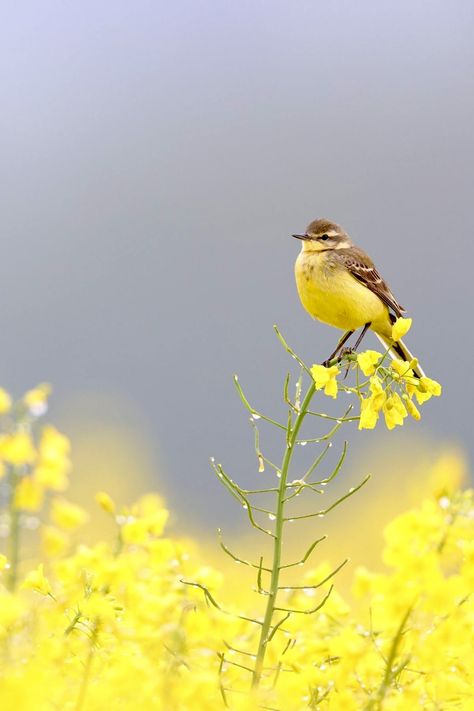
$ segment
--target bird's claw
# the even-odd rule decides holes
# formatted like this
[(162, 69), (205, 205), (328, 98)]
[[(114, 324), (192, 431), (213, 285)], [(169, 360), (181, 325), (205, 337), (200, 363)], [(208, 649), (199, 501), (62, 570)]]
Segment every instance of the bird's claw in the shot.
[[(348, 347), (344, 347), (340, 352), (337, 358), (336, 357), (336, 362), (339, 363), (343, 360), (345, 356), (351, 355), (355, 353), (355, 352), (354, 348)], [(334, 357), (330, 357), (322, 362), (322, 364), (325, 368), (330, 367), (331, 362), (333, 362), (335, 358)]]
[(349, 355), (353, 355), (355, 353), (355, 349), (351, 347), (344, 347), (341, 351), (337, 361), (341, 362), (344, 357)]

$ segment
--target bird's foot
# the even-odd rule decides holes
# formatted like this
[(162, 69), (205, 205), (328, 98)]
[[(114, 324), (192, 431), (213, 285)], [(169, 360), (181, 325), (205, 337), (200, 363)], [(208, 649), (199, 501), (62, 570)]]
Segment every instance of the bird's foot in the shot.
[[(339, 357), (338, 362), (341, 362), (344, 358), (345, 356), (352, 355), (355, 353), (355, 349), (351, 347), (346, 347), (342, 349), (342, 350)], [(352, 362), (348, 361), (347, 364), (343, 378), (344, 380), (347, 378), (351, 363)]]
[(343, 360), (346, 355), (350, 355), (354, 353), (354, 349), (350, 347), (344, 347), (339, 353), (337, 357), (334, 354), (322, 362), (323, 367), (330, 367), (330, 364), (335, 362), (339, 363)]
[(346, 356), (355, 354), (355, 349), (351, 347), (344, 347), (341, 351), (337, 361), (341, 362), (344, 358)]

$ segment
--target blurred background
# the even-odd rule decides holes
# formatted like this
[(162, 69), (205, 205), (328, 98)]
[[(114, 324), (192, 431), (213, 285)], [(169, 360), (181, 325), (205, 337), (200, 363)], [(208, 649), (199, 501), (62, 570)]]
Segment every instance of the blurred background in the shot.
[[(208, 1), (61, 2), (5, 4), (1, 7), (1, 223), (3, 248), (0, 269), (1, 384), (17, 395), (43, 379), (55, 385), (51, 419), (72, 438), (75, 486), (90, 494), (105, 488), (122, 501), (153, 488), (165, 496), (173, 513), (173, 526), (180, 532), (213, 531), (218, 524), (235, 532), (243, 522), (240, 510), (214, 479), (207, 461), (212, 454), (244, 483), (259, 481), (248, 420), (232, 386), (232, 373), (237, 372), (251, 402), (269, 414), (281, 414), (281, 384), (291, 363), (274, 336), (274, 322), (299, 354), (310, 363), (321, 361), (334, 346), (338, 332), (312, 321), (299, 304), (292, 268), (300, 246), (289, 236), (320, 215), (338, 221), (372, 257), (415, 323), (407, 340), (430, 376), (444, 383), (444, 399), (426, 404), (422, 421), (386, 435), (383, 425), (369, 433), (348, 432), (352, 448), (339, 485), (342, 489), (370, 470), (374, 476), (363, 504), (348, 503), (337, 519), (352, 538), (357, 509), (377, 525), (381, 509), (406, 505), (416, 482), (430, 476), (443, 456), (459, 474), (465, 452), (472, 451), (472, 215), (474, 95), (473, 4), (466, 0), (423, 2)], [(265, 429), (263, 447), (278, 453), (278, 437)]]

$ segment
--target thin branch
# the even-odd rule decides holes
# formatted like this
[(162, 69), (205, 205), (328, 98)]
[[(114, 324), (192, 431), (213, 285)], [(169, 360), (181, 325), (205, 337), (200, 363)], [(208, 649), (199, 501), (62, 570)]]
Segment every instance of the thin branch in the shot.
[(316, 607), (306, 610), (293, 609), (289, 608), (280, 607), (276, 607), (273, 609), (285, 612), (292, 614), (302, 614), (309, 615), (313, 614), (323, 607), (327, 600), (331, 594), (333, 589), (332, 584), (329, 590), (322, 600)]
[(311, 544), (302, 558), (298, 561), (280, 566), (280, 570), (297, 566), (300, 566), (304, 564), (318, 544), (327, 538), (327, 535), (325, 535), (317, 539)]
[(306, 483), (302, 482), (299, 484), (292, 483), (291, 485), (287, 485), (287, 489), (290, 486), (296, 490), (283, 499), (285, 503), (296, 497), (300, 495), (301, 492), (305, 489), (309, 489), (315, 493), (320, 494), (324, 494), (324, 489), (317, 489), (315, 484), (310, 483)]
[(250, 652), (244, 651), (234, 647), (228, 643), (224, 640), (223, 641), (224, 645), (231, 651), (235, 653), (255, 658), (255, 654)]
[(324, 458), (331, 447), (331, 441), (325, 447), (321, 453), (315, 459), (310, 467), (306, 472), (302, 478), (302, 481), (305, 481), (319, 465)]
[(231, 612), (222, 608), (216, 601), (206, 586), (198, 582), (188, 581), (181, 579), (180, 582), (187, 585), (201, 589), (203, 592), (207, 603), (209, 603), (218, 610), (222, 613), (235, 618), (250, 622), (257, 625), (262, 626), (262, 621), (257, 620), (257, 619)]
[(314, 590), (320, 587), (330, 580), (333, 577), (349, 562), (349, 558), (347, 558), (337, 567), (329, 574), (322, 580), (318, 584), (312, 585), (290, 586), (279, 586), (278, 590)]
[(326, 485), (332, 481), (338, 474), (344, 462), (347, 453), (348, 443), (346, 440), (343, 445), (343, 449), (339, 459), (332, 473), (326, 478), (314, 483), (321, 485)]
[(357, 486), (352, 488), (345, 494), (335, 501), (332, 505), (325, 509), (318, 512), (310, 513), (311, 514), (297, 515), (289, 518), (285, 518), (286, 521), (291, 521), (304, 519), (316, 517), (323, 517), (332, 510), (345, 500), (350, 497), (362, 488), (370, 479), (370, 474)]
[(229, 548), (223, 541), (222, 536), (222, 530), (219, 528), (218, 530), (219, 544), (223, 551), (232, 559), (236, 562), (256, 569), (263, 570), (271, 573), (271, 569), (262, 566), (241, 558), (234, 554)]
[(288, 372), (284, 381), (283, 396), (284, 401), (297, 415), (299, 411), (296, 406), (291, 400), (288, 391), (290, 379), (290, 373)]
[(223, 469), (221, 464), (213, 465), (213, 467), (218, 477), (239, 502), (247, 513), (250, 522), (253, 527), (271, 537), (274, 538), (274, 534), (269, 530), (265, 529), (256, 522), (253, 513), (253, 509), (259, 510), (268, 514), (272, 514), (272, 512), (257, 507), (253, 507), (238, 485), (233, 482)]
[(233, 376), (234, 384), (236, 388), (240, 398), (245, 407), (250, 413), (253, 419), (261, 419), (268, 422), (273, 425), (285, 431), (286, 427), (280, 423), (268, 417), (251, 406), (245, 396), (239, 382), (237, 374)]
[[(317, 438), (296, 440), (295, 444), (300, 444), (303, 442), (307, 444), (313, 443), (317, 443), (331, 439), (333, 435), (337, 432), (343, 423), (344, 419), (337, 419), (336, 423), (328, 433), (322, 436)], [(351, 411), (352, 405), (345, 411), (344, 417)]]
[[(281, 627), (289, 618), (291, 615), (291, 611), (288, 611), (286, 615), (279, 620), (273, 627), (269, 633), (269, 634), (266, 640), (265, 644), (269, 643), (274, 636), (275, 634)], [(278, 608), (273, 608), (276, 609)]]
[(253, 669), (239, 663), (230, 660), (225, 658), (223, 653), (218, 653), (218, 657), (221, 658), (222, 656), (223, 664), (228, 664), (242, 669), (249, 672), (249, 673), (253, 673)]
[(292, 358), (298, 362), (301, 367), (310, 377), (313, 380), (311, 372), (309, 368), (287, 343), (280, 332), (277, 326), (274, 324), (274, 329), (277, 336), (280, 342), (288, 353), (290, 354)]
[(278, 492), (278, 487), (270, 487), (272, 488), (252, 489), (240, 489), (241, 492), (246, 495), (250, 495), (266, 493), (271, 493)]

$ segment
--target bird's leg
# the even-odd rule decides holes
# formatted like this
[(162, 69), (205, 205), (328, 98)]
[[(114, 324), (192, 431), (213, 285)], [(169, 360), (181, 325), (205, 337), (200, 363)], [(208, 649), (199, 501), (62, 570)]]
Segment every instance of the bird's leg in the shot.
[(348, 339), (354, 332), (353, 330), (349, 330), (344, 334), (338, 342), (336, 349), (335, 348), (334, 352), (321, 364), (327, 367), (330, 361), (334, 359), (340, 351)]
[(357, 351), (357, 349), (362, 341), (364, 337), (371, 325), (371, 322), (367, 322), (364, 326), (352, 349), (352, 351)]
[[(365, 324), (362, 330), (353, 347), (347, 348), (343, 348), (340, 353), (338, 360), (341, 361), (345, 355), (349, 355), (356, 352), (358, 347), (362, 341), (367, 331), (371, 325), (371, 322)], [(347, 378), (350, 366), (350, 362), (348, 362), (346, 370), (344, 375), (344, 379)]]

